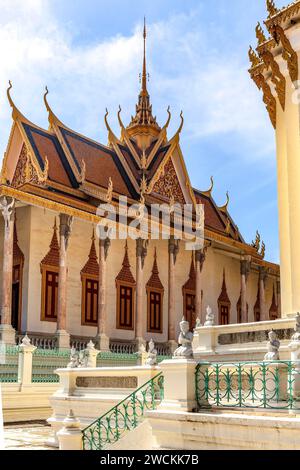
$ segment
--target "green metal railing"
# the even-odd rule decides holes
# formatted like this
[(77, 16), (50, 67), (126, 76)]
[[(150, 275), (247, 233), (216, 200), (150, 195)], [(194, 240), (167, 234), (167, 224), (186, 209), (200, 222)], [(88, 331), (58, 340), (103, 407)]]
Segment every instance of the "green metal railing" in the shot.
[(224, 408), (259, 408), (279, 410), (300, 410), (300, 362), (282, 361), (274, 362), (250, 362), (228, 363), (199, 363), (196, 368), (196, 395), (199, 408), (223, 407)]
[(140, 424), (147, 410), (155, 410), (161, 402), (163, 398), (163, 378), (162, 373), (160, 373), (138, 389), (82, 431), (83, 437), (83, 446), (84, 450), (103, 450), (107, 445), (115, 443), (121, 439), (125, 433), (134, 429)]

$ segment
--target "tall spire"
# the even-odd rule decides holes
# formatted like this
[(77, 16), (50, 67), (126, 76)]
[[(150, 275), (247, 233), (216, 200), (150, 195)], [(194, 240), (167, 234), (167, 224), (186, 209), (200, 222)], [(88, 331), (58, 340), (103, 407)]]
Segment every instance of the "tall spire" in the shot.
[(144, 133), (146, 125), (150, 135), (157, 136), (161, 129), (160, 128), (156, 121), (156, 117), (153, 117), (152, 112), (152, 106), (150, 103), (150, 99), (149, 94), (147, 88), (147, 80), (148, 76), (147, 72), (146, 53), (146, 42), (147, 36), (146, 19), (144, 19), (143, 38), (143, 67), (141, 79), (142, 85), (141, 90), (139, 94), (138, 103), (136, 106), (136, 115), (131, 117), (131, 121), (127, 129), (130, 135), (139, 135), (142, 125)]
[(144, 16), (144, 29), (143, 33), (144, 43), (143, 65), (142, 80), (142, 87), (141, 94), (143, 94), (143, 96), (147, 96), (148, 95), (147, 86), (147, 76), (146, 57), (146, 44), (147, 34), (146, 23), (146, 19)]

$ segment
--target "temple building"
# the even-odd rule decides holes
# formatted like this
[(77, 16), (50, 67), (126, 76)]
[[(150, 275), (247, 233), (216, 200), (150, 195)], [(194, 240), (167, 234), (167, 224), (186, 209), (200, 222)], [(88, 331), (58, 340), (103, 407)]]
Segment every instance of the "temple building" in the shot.
[[(175, 347), (180, 319), (185, 316), (193, 329), (198, 318), (204, 325), (207, 305), (213, 309), (216, 323), (221, 325), (278, 319), (281, 314), (279, 266), (265, 260), (265, 246), (258, 233), (254, 242), (247, 244), (229, 213), (229, 196), (223, 207), (218, 207), (213, 198), (213, 181), (208, 191), (200, 191), (192, 186), (181, 149), (180, 138), (184, 128), (184, 119), (181, 113), (181, 124), (174, 136), (167, 135), (172, 112), (168, 109), (167, 123), (161, 126), (154, 117), (147, 87), (146, 52), (146, 31), (145, 27), (142, 81), (135, 113), (128, 126), (124, 126), (119, 109), (120, 138), (116, 136), (109, 124), (107, 111), (105, 118), (108, 134), (108, 146), (97, 142), (67, 127), (53, 112), (49, 103), (47, 89), (44, 97), (49, 119), (49, 130), (43, 129), (28, 120), (13, 102), (10, 83), (8, 97), (12, 110), (12, 127), (1, 171), (0, 197), (2, 215), (0, 223), (1, 290), (0, 305), (1, 320), (0, 334), (3, 341), (12, 345), (26, 331), (37, 346), (48, 348), (67, 348), (71, 345), (82, 345), (94, 338), (100, 349), (131, 352), (152, 338), (161, 354)], [(128, 204), (143, 202), (147, 207), (153, 204), (203, 204), (205, 213), (204, 249), (192, 252), (185, 249), (184, 243), (172, 235), (169, 240), (117, 239), (98, 239), (96, 227), (100, 219), (97, 209), (102, 202), (117, 205), (120, 196), (127, 197)]]

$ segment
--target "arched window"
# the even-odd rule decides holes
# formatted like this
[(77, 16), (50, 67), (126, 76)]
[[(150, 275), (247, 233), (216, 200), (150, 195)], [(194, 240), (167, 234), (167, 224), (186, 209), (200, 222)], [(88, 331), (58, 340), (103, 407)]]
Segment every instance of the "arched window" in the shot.
[(42, 279), (42, 288), (41, 311), (41, 321), (47, 321), (56, 322), (57, 320), (58, 285), (59, 269), (59, 248), (57, 236), (57, 231), (56, 218), (49, 251), (40, 264)]
[(223, 280), (221, 293), (218, 299), (219, 319), (219, 324), (222, 325), (226, 325), (230, 324), (230, 314), (231, 304), (227, 291), (225, 274), (225, 270), (224, 268), (223, 275)]
[(146, 286), (147, 296), (147, 331), (155, 333), (163, 333), (163, 302), (164, 288), (162, 284), (160, 279), (159, 274), (157, 263), (157, 254), (155, 248), (154, 261), (152, 270), (152, 274)]
[(191, 332), (195, 328), (196, 322), (195, 304), (196, 294), (196, 275), (193, 254), (190, 267), (189, 278), (182, 288), (183, 296), (183, 310), (185, 319), (189, 322)]
[(81, 272), (82, 294), (82, 302), (81, 306), (82, 316), (82, 325), (97, 326), (98, 322), (98, 301), (99, 279), (99, 265), (95, 247), (95, 237), (93, 231), (92, 241), (89, 255), (88, 260)]
[(117, 325), (117, 329), (134, 330), (134, 319), (135, 297), (135, 289), (136, 285), (135, 280), (131, 272), (131, 267), (129, 262), (128, 253), (128, 246), (126, 242), (125, 248), (125, 252), (124, 259), (122, 264), (122, 268), (116, 279), (117, 299), (117, 305), (116, 307), (117, 317), (116, 321)]

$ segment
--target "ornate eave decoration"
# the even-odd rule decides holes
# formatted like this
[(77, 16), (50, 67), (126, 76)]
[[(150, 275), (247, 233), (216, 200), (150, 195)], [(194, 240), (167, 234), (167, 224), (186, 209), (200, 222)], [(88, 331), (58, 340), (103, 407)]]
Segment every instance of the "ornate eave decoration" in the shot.
[(252, 74), (252, 78), (259, 89), (263, 91), (263, 101), (265, 104), (272, 124), (274, 128), (275, 130), (276, 128), (276, 110), (277, 106), (275, 97), (273, 95), (270, 87), (266, 81), (264, 75), (260, 72)]
[(287, 63), (288, 68), (292, 83), (293, 82), (297, 82), (299, 74), (298, 69), (298, 58), (297, 54), (294, 50), (282, 27), (278, 25), (270, 25), (269, 28), (270, 33), (273, 37), (277, 45), (281, 44), (283, 50), (282, 55), (283, 58)]
[(269, 51), (264, 51), (261, 55), (262, 59), (267, 67), (271, 69), (271, 80), (275, 87), (279, 101), (284, 112), (285, 109), (285, 100), (286, 82), (285, 78), (281, 72), (278, 64), (275, 60), (272, 53)]
[[(268, 10), (269, 12), (269, 16), (265, 23), (268, 29), (269, 29), (270, 26), (274, 25), (278, 25), (284, 23), (297, 15), (300, 11), (300, 0), (298, 0), (281, 9), (276, 8), (277, 11), (275, 13), (275, 9)], [(267, 8), (269, 3), (272, 3), (268, 1), (267, 6)]]

